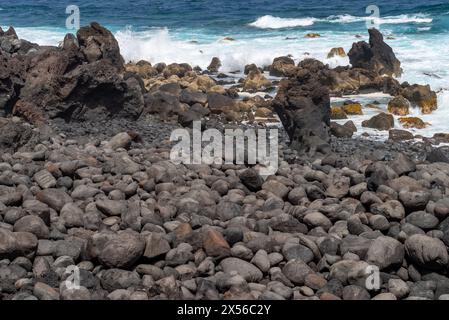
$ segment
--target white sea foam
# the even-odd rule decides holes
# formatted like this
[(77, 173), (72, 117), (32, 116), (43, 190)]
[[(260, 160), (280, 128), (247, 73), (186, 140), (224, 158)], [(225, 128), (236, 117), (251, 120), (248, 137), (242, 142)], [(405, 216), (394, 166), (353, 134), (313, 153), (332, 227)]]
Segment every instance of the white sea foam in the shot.
[(342, 15), (333, 15), (323, 19), (313, 18), (315, 17), (295, 18), (284, 18), (267, 15), (260, 17), (248, 25), (255, 27), (265, 29), (276, 29), (311, 26), (316, 22), (341, 23), (342, 24), (367, 21), (372, 21), (376, 24), (398, 24), (415, 23), (419, 24), (426, 23), (430, 23), (434, 20), (429, 16), (425, 14), (420, 14), (408, 15), (404, 14), (396, 16), (388, 16), (376, 18), (368, 16), (354, 16), (346, 14)]
[(376, 18), (375, 17), (365, 16), (337, 15), (331, 16), (323, 20), (332, 23), (351, 23), (365, 21), (369, 21), (373, 20), (374, 24), (395, 24), (418, 23), (418, 24), (425, 23), (430, 23), (434, 20), (431, 17), (425, 14), (418, 14), (410, 15), (402, 14), (404, 15), (392, 16), (388, 16)]
[(264, 29), (279, 29), (284, 28), (301, 27), (310, 26), (314, 24), (317, 19), (308, 17), (304, 18), (284, 18), (276, 17), (269, 15), (264, 16), (260, 17), (255, 21), (249, 24), (251, 26)]

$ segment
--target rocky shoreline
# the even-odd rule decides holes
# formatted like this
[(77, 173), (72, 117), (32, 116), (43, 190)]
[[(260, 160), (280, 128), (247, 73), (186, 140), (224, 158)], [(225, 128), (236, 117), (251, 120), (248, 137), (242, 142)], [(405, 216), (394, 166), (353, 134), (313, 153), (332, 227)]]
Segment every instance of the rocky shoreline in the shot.
[[(420, 108), (425, 112), (437, 107), (430, 87), (398, 83), (394, 76), (401, 72), (400, 64), (377, 30), (370, 30), (370, 43), (360, 42), (348, 53), (353, 67), (331, 69), (318, 61), (307, 59), (296, 65), (287, 57), (277, 58), (264, 72), (284, 80), (271, 82), (257, 65), (248, 65), (243, 72), (248, 76), (239, 83), (228, 83), (219, 72), (220, 60), (213, 59), (207, 71), (202, 71), (185, 64), (125, 64), (113, 35), (97, 23), (81, 29), (76, 37), (67, 35), (60, 48), (42, 47), (17, 38), (13, 29), (0, 33), (0, 108), (5, 116), (0, 119), (0, 300), (102, 300), (193, 299), (398, 300), (449, 299), (449, 196), (449, 157), (445, 148), (432, 146), (448, 138), (444, 134), (417, 142), (401, 130), (392, 129), (390, 114), (380, 114), (365, 125), (390, 131), (390, 140), (382, 142), (351, 138), (354, 131), (350, 123), (339, 125), (331, 120), (336, 114), (330, 103), (330, 97), (356, 92), (381, 91), (396, 96), (390, 112), (404, 112), (405, 108)], [(193, 121), (203, 121), (204, 128), (247, 127), (266, 127), (277, 115), (283, 125), (280, 129), (279, 170), (265, 179), (251, 165), (176, 165), (170, 161), (170, 135), (174, 128), (190, 127)], [(79, 289), (67, 287), (74, 267), (79, 276)], [(348, 101), (341, 107), (345, 114), (359, 110)], [(265, 90), (267, 95), (241, 98), (242, 91), (251, 94)], [(378, 276), (379, 287), (367, 286), (372, 276)]]

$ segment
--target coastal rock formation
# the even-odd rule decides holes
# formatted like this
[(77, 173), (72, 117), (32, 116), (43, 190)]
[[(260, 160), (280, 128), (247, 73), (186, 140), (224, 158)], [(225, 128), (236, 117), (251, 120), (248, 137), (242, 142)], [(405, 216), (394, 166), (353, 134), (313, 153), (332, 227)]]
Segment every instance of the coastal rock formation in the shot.
[(287, 77), (292, 74), (295, 68), (295, 65), (294, 60), (287, 56), (281, 56), (283, 57), (279, 57), (275, 58), (269, 68), (269, 74), (272, 76), (283, 77)]
[(409, 114), (409, 109), (410, 105), (409, 101), (402, 96), (397, 96), (395, 97), (389, 101), (388, 106), (388, 112), (392, 113), (392, 114), (400, 116), (404, 116)]
[(330, 100), (328, 87), (322, 83), (326, 76), (327, 68), (321, 62), (311, 59), (307, 59), (300, 62), (297, 70), (294, 76), (282, 81), (277, 96), (273, 101), (273, 105), (282, 122), (285, 129), (289, 136), (292, 148), (300, 150), (308, 150), (315, 149), (323, 151), (329, 139), (330, 111)]
[(344, 49), (341, 47), (335, 47), (330, 50), (327, 56), (327, 58), (331, 58), (337, 56), (342, 57), (346, 57), (346, 53)]
[[(115, 116), (136, 119), (141, 113), (143, 109), (143, 89), (140, 79), (134, 76), (127, 77), (123, 74), (124, 66), (117, 42), (111, 32), (96, 23), (92, 23), (90, 26), (81, 28), (78, 32), (76, 38), (68, 33), (60, 47), (40, 47), (18, 41), (19, 48), (11, 48), (6, 52), (1, 45), (0, 56), (3, 62), (0, 66), (0, 73), (4, 83), (9, 82), (9, 86), (2, 85), (2, 90), (8, 94), (2, 96), (2, 105), (5, 113), (19, 115), (35, 123), (51, 118), (62, 118), (68, 121), (72, 120), (99, 119)], [(12, 40), (18, 40), (15, 35), (2, 35), (0, 39), (1, 44)]]
[(422, 113), (427, 114), (437, 109), (437, 96), (435, 92), (431, 90), (429, 85), (423, 86), (425, 85), (420, 85), (416, 84), (412, 85), (405, 83), (401, 92), (401, 93), (406, 99), (410, 101), (411, 105), (414, 107), (419, 107)]
[(348, 53), (351, 65), (355, 68), (361, 68), (375, 72), (379, 75), (400, 76), (402, 72), (400, 61), (396, 57), (391, 47), (384, 42), (382, 34), (375, 28), (368, 29), (369, 35), (369, 43), (362, 41), (353, 44), (352, 48)]
[(379, 130), (388, 130), (394, 127), (394, 119), (392, 115), (388, 114), (382, 112), (377, 115), (374, 116), (368, 120), (363, 121), (362, 124), (363, 127), (373, 128)]

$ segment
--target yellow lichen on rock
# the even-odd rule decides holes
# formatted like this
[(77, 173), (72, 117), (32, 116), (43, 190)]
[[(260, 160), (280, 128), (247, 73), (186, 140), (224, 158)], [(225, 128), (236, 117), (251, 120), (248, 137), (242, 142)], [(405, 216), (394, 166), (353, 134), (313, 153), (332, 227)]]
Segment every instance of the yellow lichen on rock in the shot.
[(387, 108), (389, 112), (395, 115), (402, 116), (408, 115), (409, 114), (409, 110), (410, 104), (408, 100), (401, 96), (397, 96), (390, 100)]
[(304, 36), (307, 38), (318, 38), (322, 36), (318, 33), (308, 33)]
[(362, 107), (361, 104), (357, 103), (352, 103), (350, 104), (344, 105), (342, 106), (342, 110), (348, 115), (363, 115)]
[(347, 115), (346, 114), (342, 108), (342, 107), (337, 106), (333, 106), (332, 108), (331, 106), (331, 119), (337, 120), (340, 119), (347, 119)]
[(327, 56), (327, 58), (331, 58), (335, 56), (345, 57), (346, 55), (345, 50), (341, 47), (336, 47), (331, 49)]
[(425, 122), (421, 119), (417, 117), (402, 117), (398, 119), (404, 128), (408, 129), (413, 128), (417, 129), (421, 129), (425, 128), (429, 124)]

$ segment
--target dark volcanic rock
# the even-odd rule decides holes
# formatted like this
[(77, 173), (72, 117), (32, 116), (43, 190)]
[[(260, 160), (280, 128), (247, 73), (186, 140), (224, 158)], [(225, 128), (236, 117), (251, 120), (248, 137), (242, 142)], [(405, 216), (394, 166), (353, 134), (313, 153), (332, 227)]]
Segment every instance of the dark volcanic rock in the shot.
[(289, 136), (292, 148), (299, 150), (325, 150), (328, 144), (329, 138), (330, 114), (330, 100), (328, 87), (322, 84), (320, 74), (325, 72), (326, 68), (321, 62), (311, 59), (306, 59), (299, 64), (297, 73), (288, 79), (282, 81), (277, 96), (273, 101), (273, 105), (281, 120)]
[(376, 28), (372, 28), (368, 30), (370, 38), (369, 39), (369, 44), (364, 41), (354, 43), (348, 54), (352, 66), (356, 68), (361, 68), (374, 71), (380, 75), (399, 76), (402, 74), (402, 70), (400, 66), (400, 62), (396, 57), (391, 47), (384, 42), (382, 34)]
[(67, 120), (83, 120), (87, 119), (98, 120), (114, 116), (136, 119), (141, 113), (143, 109), (143, 85), (139, 76), (135, 75), (128, 76), (123, 74), (124, 67), (118, 44), (111, 32), (94, 22), (90, 25), (79, 30), (75, 39), (71, 34), (66, 36), (61, 47), (33, 47), (34, 51), (26, 54), (18, 50), (14, 57), (0, 49), (0, 58), (3, 62), (0, 66), (0, 78), (9, 80), (4, 85), (0, 84), (0, 92), (8, 93), (7, 100), (1, 102), (6, 113), (12, 113), (21, 116), (34, 123), (41, 122), (45, 119), (58, 117)]
[(394, 119), (392, 115), (391, 114), (387, 114), (382, 112), (383, 113), (377, 114), (379, 115), (374, 116), (368, 120), (363, 121), (362, 124), (363, 127), (373, 128), (379, 130), (388, 130), (394, 127)]

